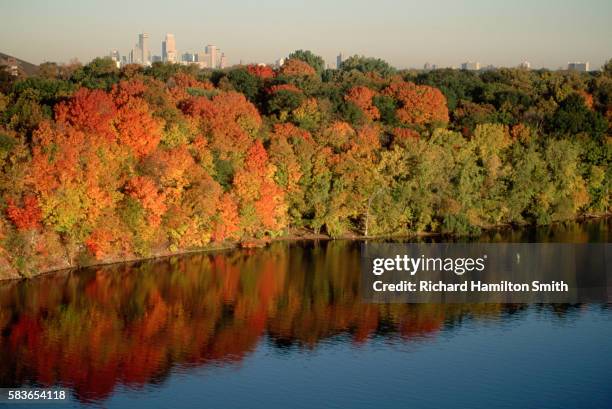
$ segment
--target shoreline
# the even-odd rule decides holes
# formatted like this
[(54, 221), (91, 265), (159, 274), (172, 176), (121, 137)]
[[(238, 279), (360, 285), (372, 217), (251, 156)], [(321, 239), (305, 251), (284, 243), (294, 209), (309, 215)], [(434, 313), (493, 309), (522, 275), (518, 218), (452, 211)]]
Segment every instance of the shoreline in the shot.
[[(253, 249), (266, 247), (273, 242), (307, 241), (328, 240), (407, 239), (421, 237), (470, 237), (466, 236), (446, 235), (440, 232), (417, 232), (410, 234), (368, 236), (360, 235), (355, 233), (334, 237), (324, 234), (318, 234), (305, 230), (301, 230), (303, 235), (298, 234), (300, 229), (283, 236), (265, 239), (253, 239), (207, 246), (202, 248), (181, 250), (175, 252), (161, 251), (146, 257), (127, 257), (119, 259), (97, 260), (93, 263), (70, 267), (53, 268), (37, 272), (28, 277), (24, 276), (12, 277), (13, 276), (4, 277), (0, 276), (0, 283), (33, 279), (45, 275), (66, 273), (81, 269), (88, 268), (106, 266), (117, 264), (132, 263), (155, 260), (197, 253), (204, 253), (242, 249)], [(591, 220), (606, 219), (612, 217), (612, 212), (599, 215), (585, 215), (572, 219), (557, 221), (546, 225), (520, 224), (504, 224), (481, 227), (482, 233), (489, 232), (500, 229), (524, 228), (552, 226), (568, 222), (585, 222)]]

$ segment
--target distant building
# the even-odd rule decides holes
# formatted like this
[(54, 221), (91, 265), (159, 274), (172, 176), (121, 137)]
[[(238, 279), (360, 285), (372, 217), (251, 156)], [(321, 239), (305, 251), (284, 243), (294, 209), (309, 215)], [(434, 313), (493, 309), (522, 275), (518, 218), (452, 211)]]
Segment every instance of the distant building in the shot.
[(17, 61), (14, 57), (10, 57), (6, 56), (8, 57), (1, 60), (0, 61), (1, 65), (5, 67), (4, 68), (10, 75), (14, 76), (18, 76), (20, 73), (20, 69), (19, 65)]
[(209, 67), (210, 60), (208, 54), (204, 52), (196, 52), (198, 53), (194, 53), (195, 57), (195, 61), (199, 63), (200, 67), (203, 68)]
[(436, 70), (437, 69), (437, 65), (435, 64), (431, 64), (428, 62), (427, 61), (424, 65), (423, 70), (426, 71)]
[(176, 47), (175, 38), (173, 34), (167, 33), (165, 37), (164, 41), (162, 41), (162, 61), (172, 63), (177, 63), (177, 54)]
[(151, 59), (151, 62), (161, 62), (163, 61), (161, 56), (157, 55), (153, 55)]
[(339, 69), (340, 69), (341, 65), (343, 61), (343, 57), (342, 53), (339, 53), (336, 58), (336, 68)]
[(196, 58), (196, 54), (188, 52), (184, 52), (181, 57), (181, 61), (187, 63), (192, 63), (197, 61)]
[(221, 53), (220, 61), (219, 66), (219, 68), (223, 69), (227, 67), (227, 59), (224, 53)]
[(118, 50), (114, 49), (112, 49), (109, 55), (111, 59), (115, 64), (118, 67), (116, 68), (120, 68), (121, 64), (121, 59)]
[(525, 69), (529, 70), (531, 67), (530, 62), (528, 61), (524, 61), (519, 64), (519, 68), (524, 69)]
[(589, 62), (568, 62), (567, 67), (568, 71), (587, 72), (589, 71)]
[(140, 64), (147, 65), (150, 60), (150, 54), (148, 42), (148, 37), (149, 37), (147, 33), (139, 34), (138, 50), (138, 59)]
[(0, 68), (6, 70), (10, 75), (17, 76), (27, 76), (34, 75), (38, 73), (38, 66), (6, 54), (0, 53)]
[(143, 33), (138, 35), (138, 42), (130, 52), (129, 55), (129, 62), (134, 64), (147, 65), (150, 63), (150, 54), (148, 42), (148, 33)]
[(481, 67), (479, 62), (473, 62), (469, 61), (461, 64), (461, 69), (464, 70), (480, 70)]
[(208, 66), (213, 69), (218, 67), (219, 66), (218, 57), (218, 50), (216, 46), (214, 45), (210, 45), (210, 44), (205, 47), (205, 51), (207, 55), (208, 53), (209, 62)]
[(285, 58), (281, 58), (275, 61), (277, 62), (275, 64), (277, 68), (279, 68), (283, 66), (285, 62)]

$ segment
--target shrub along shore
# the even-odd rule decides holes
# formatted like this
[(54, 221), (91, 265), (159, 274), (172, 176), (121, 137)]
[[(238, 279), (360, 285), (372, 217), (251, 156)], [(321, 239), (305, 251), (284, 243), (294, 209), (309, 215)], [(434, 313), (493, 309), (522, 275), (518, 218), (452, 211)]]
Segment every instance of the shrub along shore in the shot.
[(314, 237), (403, 236), (417, 234), (477, 235), (483, 229), (500, 225), (545, 224), (592, 215), (610, 215), (612, 91), (612, 65), (609, 61), (601, 72), (581, 73), (543, 70), (501, 69), (476, 73), (462, 70), (397, 71), (382, 60), (353, 56), (337, 70), (324, 69), (322, 58), (302, 50), (293, 52), (282, 67), (238, 66), (223, 70), (199, 70), (194, 67), (156, 63), (151, 67), (127, 66), (119, 70), (109, 59), (96, 59), (86, 66), (42, 64), (38, 76), (24, 78), (0, 74), (0, 279), (31, 276), (45, 271), (229, 247), (239, 242), (251, 247), (275, 239), (296, 237), (289, 232), (304, 231)]

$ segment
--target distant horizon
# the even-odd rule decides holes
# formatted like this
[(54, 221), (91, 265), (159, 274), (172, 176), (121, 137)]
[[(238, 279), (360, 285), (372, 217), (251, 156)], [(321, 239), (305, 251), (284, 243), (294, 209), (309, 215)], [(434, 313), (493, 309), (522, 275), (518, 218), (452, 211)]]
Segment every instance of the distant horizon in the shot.
[[(558, 70), (566, 70), (569, 63), (589, 63), (589, 72), (594, 71), (600, 71), (605, 63), (612, 59), (612, 56), (606, 59), (599, 65), (595, 66), (589, 61), (568, 60), (566, 64), (558, 67), (534, 66), (530, 61), (526, 60), (520, 61), (513, 65), (500, 65), (490, 64), (485, 61), (473, 60), (467, 60), (451, 65), (439, 65), (434, 62), (427, 61), (418, 66), (409, 66), (399, 67), (379, 56), (358, 54), (348, 54), (342, 53), (343, 60), (353, 56), (363, 56), (369, 58), (375, 58), (385, 60), (394, 68), (400, 70), (424, 70), (425, 64), (430, 64), (432, 68), (426, 68), (431, 70), (442, 69), (461, 69), (462, 64), (467, 63), (480, 63), (480, 70), (487, 70), (490, 66), (494, 69), (501, 68), (519, 68), (522, 63), (527, 62), (531, 64), (529, 69), (534, 70), (539, 70), (541, 69), (553, 71)], [(112, 49), (105, 55), (99, 55), (87, 60), (82, 60), (77, 57), (73, 57), (66, 61), (61, 61), (48, 59), (38, 62), (27, 60), (18, 55), (16, 55), (0, 50), (0, 52), (31, 64), (39, 65), (45, 63), (54, 63), (60, 65), (69, 64), (75, 61), (81, 64), (86, 65), (90, 63), (97, 58), (110, 58), (110, 52), (117, 49)], [(274, 65), (276, 61), (246, 61), (240, 60), (231, 62), (228, 66), (258, 64)], [(325, 61), (327, 68), (336, 68), (335, 58), (333, 62)], [(185, 53), (194, 53), (200, 50), (178, 50), (180, 56)], [(277, 60), (282, 59), (286, 59), (291, 52), (299, 50), (296, 49), (283, 56), (279, 56)], [(312, 49), (304, 48), (301, 50), (308, 50), (316, 54)], [(128, 55), (125, 54), (118, 50), (121, 56)], [(175, 64), (183, 64), (181, 61)], [(159, 54), (153, 54), (152, 55), (159, 56)]]
[(341, 52), (343, 56), (362, 55), (383, 59), (398, 69), (422, 68), (425, 63), (436, 64), (438, 68), (459, 67), (462, 62), (477, 61), (483, 66), (516, 67), (523, 61), (529, 61), (533, 69), (559, 69), (574, 61), (589, 61), (592, 70), (598, 70), (612, 55), (609, 40), (612, 36), (612, 3), (601, 0), (593, 0), (585, 4), (576, 4), (570, 1), (539, 0), (514, 4), (496, 3), (478, 0), (463, 4), (447, 1), (438, 1), (433, 4), (412, 1), (396, 4), (391, 0), (380, 0), (374, 7), (367, 1), (341, 1), (330, 4), (317, 0), (306, 4), (276, 0), (263, 0), (256, 3), (232, 1), (223, 4), (186, 0), (171, 3), (154, 0), (144, 3), (111, 1), (95, 4), (82, 4), (75, 0), (65, 0), (52, 3), (36, 0), (0, 5), (5, 22), (0, 28), (0, 51), (36, 65), (45, 62), (66, 63), (76, 57), (82, 64), (107, 55), (114, 49), (125, 56), (137, 41), (139, 33), (148, 33), (151, 55), (160, 55), (163, 36), (167, 33), (175, 34), (178, 53), (201, 51), (206, 44), (215, 44), (227, 55), (229, 65), (244, 63), (272, 63), (298, 49), (306, 49), (322, 56), (330, 67), (335, 67), (335, 56)]

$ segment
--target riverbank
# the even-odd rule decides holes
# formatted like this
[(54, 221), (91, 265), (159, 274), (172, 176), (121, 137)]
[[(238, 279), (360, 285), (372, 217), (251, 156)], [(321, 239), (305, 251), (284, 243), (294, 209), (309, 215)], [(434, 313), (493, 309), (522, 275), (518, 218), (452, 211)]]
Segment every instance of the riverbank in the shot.
[[(60, 265), (38, 271), (26, 276), (21, 274), (9, 264), (5, 257), (0, 257), (0, 281), (17, 280), (32, 278), (42, 275), (75, 270), (82, 268), (101, 266), (167, 258), (195, 253), (225, 251), (239, 248), (250, 249), (265, 247), (273, 242), (284, 241), (317, 240), (354, 240), (377, 239), (412, 239), (422, 237), (441, 237), (445, 234), (438, 232), (417, 232), (407, 235), (390, 235), (366, 236), (353, 232), (336, 237), (310, 231), (306, 229), (296, 229), (291, 231), (286, 235), (274, 238), (245, 240), (238, 242), (228, 242), (220, 244), (211, 244), (205, 247), (193, 249), (187, 249), (175, 251), (160, 250), (146, 257), (138, 256), (108, 258), (100, 260), (92, 259), (76, 265)], [(552, 226), (570, 222), (582, 223), (594, 220), (604, 220), (612, 217), (611, 213), (600, 215), (585, 215), (574, 219), (555, 222), (547, 226)], [(518, 225), (504, 224), (484, 227), (481, 228), (483, 233), (506, 229), (537, 227), (529, 224)]]

